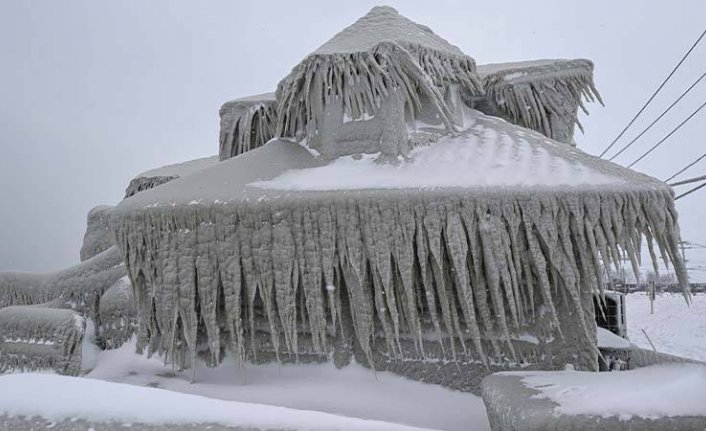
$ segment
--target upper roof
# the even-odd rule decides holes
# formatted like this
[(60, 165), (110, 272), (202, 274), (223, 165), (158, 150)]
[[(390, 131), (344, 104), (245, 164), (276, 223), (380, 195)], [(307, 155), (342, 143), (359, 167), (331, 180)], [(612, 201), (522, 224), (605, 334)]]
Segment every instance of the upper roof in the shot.
[(331, 39), (319, 47), (312, 55), (317, 54), (325, 55), (330, 54), (349, 53), (369, 51), (381, 42), (394, 42), (406, 47), (413, 46), (422, 47), (452, 55), (466, 56), (461, 50), (436, 34), (428, 27), (414, 22), (398, 13), (394, 8), (387, 6), (377, 6), (357, 21), (337, 34)]

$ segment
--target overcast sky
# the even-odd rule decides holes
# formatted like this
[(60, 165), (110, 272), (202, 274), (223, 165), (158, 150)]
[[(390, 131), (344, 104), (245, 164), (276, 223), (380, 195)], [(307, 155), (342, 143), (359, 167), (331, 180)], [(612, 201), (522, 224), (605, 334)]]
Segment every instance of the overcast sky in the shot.
[[(148, 1), (1, 1), (0, 6), (0, 269), (57, 270), (77, 262), (88, 210), (99, 204), (117, 204), (133, 175), (154, 167), (218, 153), (218, 108), (226, 100), (274, 90), (278, 81), (309, 52), (368, 11), (377, 2), (365, 1)], [(589, 105), (590, 117), (581, 118), (587, 133), (575, 137), (582, 149), (591, 153), (602, 152), (706, 27), (706, 0), (679, 1), (598, 0), (586, 1), (453, 1), (388, 1), (404, 15), (428, 26), (482, 64), (526, 59), (585, 57), (595, 62), (595, 82), (607, 106)], [(636, 168), (663, 179), (706, 151), (706, 109)], [(637, 124), (631, 137), (641, 130), (706, 69), (706, 40), (703, 41)], [(631, 162), (706, 100), (706, 82), (702, 82), (680, 105), (618, 161)], [(706, 189), (678, 202), (683, 238), (706, 244)], [(706, 174), (706, 160), (684, 175)]]

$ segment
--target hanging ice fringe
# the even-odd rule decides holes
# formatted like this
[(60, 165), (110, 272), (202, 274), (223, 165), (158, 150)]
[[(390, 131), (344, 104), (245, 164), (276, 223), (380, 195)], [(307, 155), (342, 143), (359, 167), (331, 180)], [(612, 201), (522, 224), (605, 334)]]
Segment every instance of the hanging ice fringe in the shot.
[(591, 369), (596, 357), (592, 297), (603, 289), (602, 268), (624, 252), (637, 262), (643, 235), (657, 244), (666, 262), (673, 262), (684, 292), (688, 292), (685, 269), (678, 255), (678, 234), (671, 190), (648, 178), (642, 186), (630, 182), (610, 190), (583, 188), (579, 190), (497, 189), (464, 192), (420, 190), (324, 192), (297, 194), (285, 199), (243, 200), (231, 205), (166, 205), (120, 210), (116, 227), (120, 246), (134, 283), (142, 346), (183, 367), (199, 353), (215, 366), (226, 346), (242, 360), (271, 355), (270, 359), (327, 357), (340, 334), (351, 333), (364, 361), (377, 363), (381, 356), (392, 361), (424, 358), (438, 344), (437, 360), (498, 366), (540, 360), (544, 347), (554, 343), (554, 356), (561, 351), (579, 367)]
[(72, 310), (45, 308), (28, 306), (13, 306), (0, 309), (0, 373), (11, 371), (24, 371), (53, 370), (59, 374), (78, 375), (81, 366), (82, 342), (86, 326), (84, 318)]
[(100, 299), (98, 318), (99, 335), (100, 343), (107, 349), (114, 349), (119, 347), (131, 338), (136, 328), (137, 319), (132, 288), (127, 275), (117, 281), (109, 288), (105, 292)]
[(388, 7), (377, 7), (308, 56), (279, 83), (277, 91), (279, 118), (276, 131), (283, 136), (294, 137), (314, 134), (325, 104), (331, 103), (334, 98), (342, 98), (345, 114), (352, 118), (358, 118), (365, 114), (373, 115), (393, 89), (400, 90), (404, 104), (413, 112), (420, 107), (420, 99), (427, 98), (448, 129), (453, 129), (452, 114), (444, 99), (444, 88), (451, 84), (459, 84), (459, 89), (470, 94), (482, 94), (482, 86), (476, 73), (474, 60), (435, 34), (427, 27), (414, 23)]
[(593, 64), (588, 60), (544, 60), (484, 66), (478, 68), (483, 80), (483, 85), (490, 103), (513, 123), (532, 129), (561, 142), (571, 142), (575, 124), (583, 131), (576, 115), (579, 107), (587, 114), (583, 102), (584, 98), (590, 101), (597, 100), (602, 103), (600, 96), (593, 83)]
[(223, 104), (220, 110), (219, 160), (224, 160), (238, 155), (263, 145), (275, 136), (275, 130), (277, 118), (276, 101), (274, 92), (235, 100)]

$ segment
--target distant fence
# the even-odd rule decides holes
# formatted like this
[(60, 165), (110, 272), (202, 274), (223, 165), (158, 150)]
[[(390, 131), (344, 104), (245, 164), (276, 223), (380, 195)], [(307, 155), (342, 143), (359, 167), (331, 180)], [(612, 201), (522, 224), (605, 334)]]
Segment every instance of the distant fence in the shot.
[[(652, 286), (649, 282), (643, 282), (641, 283), (614, 283), (610, 286), (608, 286), (609, 289), (624, 293), (645, 292)], [(666, 293), (680, 293), (682, 288), (676, 283), (656, 283), (655, 288), (657, 293), (663, 292)], [(691, 293), (706, 293), (706, 283), (691, 283)]]

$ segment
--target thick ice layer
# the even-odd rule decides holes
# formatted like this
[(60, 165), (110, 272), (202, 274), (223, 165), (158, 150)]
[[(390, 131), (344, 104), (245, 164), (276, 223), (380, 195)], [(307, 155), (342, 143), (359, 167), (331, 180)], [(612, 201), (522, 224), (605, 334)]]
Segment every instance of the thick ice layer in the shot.
[(113, 234), (109, 227), (109, 215), (113, 207), (106, 205), (102, 205), (93, 208), (89, 213), (87, 217), (87, 227), (84, 235), (82, 247), (80, 251), (80, 256), (82, 262), (106, 250), (114, 245)]
[[(355, 357), (376, 365), (410, 359), (423, 364), (428, 357), (439, 363), (504, 364), (550, 360), (553, 368), (569, 362), (587, 370), (596, 368), (596, 347), (592, 295), (601, 288), (604, 265), (619, 261), (624, 252), (637, 264), (643, 235), (673, 263), (685, 289), (685, 271), (677, 251), (678, 233), (671, 189), (659, 181), (596, 158), (513, 125), (478, 115), (477, 122), (494, 126), (496, 147), (506, 149), (531, 147), (539, 153), (549, 154), (572, 168), (586, 167), (613, 180), (572, 186), (554, 184), (513, 186), (481, 185), (458, 187), (301, 191), (266, 189), (251, 186), (253, 182), (270, 180), (291, 169), (307, 169), (327, 164), (297, 144), (279, 140), (194, 174), (126, 199), (114, 210), (114, 228), (136, 293), (142, 345), (180, 364), (198, 351), (217, 364), (222, 348), (229, 347), (240, 359), (268, 352), (273, 358), (326, 357), (334, 345), (362, 352)], [(429, 165), (428, 178), (442, 173), (445, 167)], [(537, 343), (517, 342), (530, 334)], [(517, 168), (512, 162), (505, 168), (511, 176)], [(495, 155), (497, 161), (514, 159)]]
[(515, 124), (532, 129), (560, 142), (571, 143), (575, 125), (581, 126), (576, 113), (580, 107), (587, 114), (583, 102), (584, 98), (589, 101), (599, 100), (602, 104), (600, 96), (593, 83), (593, 65), (589, 60), (578, 59), (574, 60), (541, 60), (479, 66), (478, 72), (482, 79), (488, 103), (488, 114), (501, 115)]
[(86, 325), (82, 316), (70, 310), (26, 306), (12, 306), (0, 309), (0, 373), (13, 370), (25, 371), (49, 369), (61, 374), (77, 375), (80, 370), (81, 360), (81, 347)]
[(427, 27), (417, 24), (402, 16), (391, 7), (375, 7), (367, 14), (335, 36), (303, 60), (278, 85), (277, 94), (279, 115), (277, 131), (280, 136), (298, 137), (303, 133), (311, 137), (317, 129), (326, 105), (332, 104), (336, 100), (342, 100), (344, 113), (351, 118), (360, 118), (367, 114), (374, 115), (376, 109), (393, 93), (399, 93), (403, 105), (414, 115), (425, 101), (447, 128), (453, 129), (453, 114), (445, 99), (445, 92), (452, 83), (466, 94), (482, 94), (481, 83), (476, 73), (474, 60), (435, 34)]

